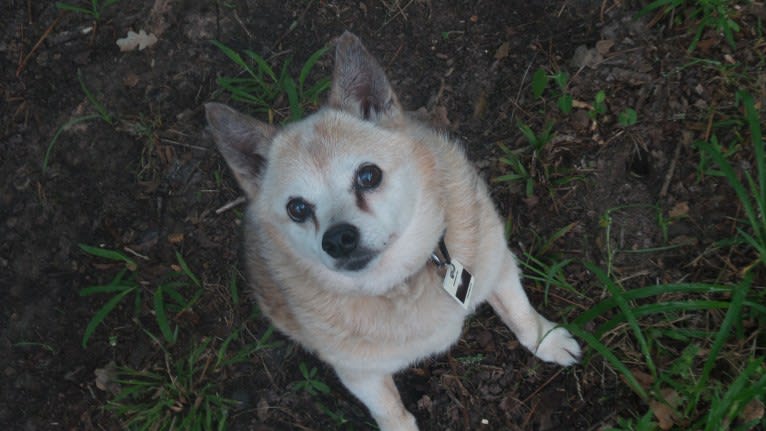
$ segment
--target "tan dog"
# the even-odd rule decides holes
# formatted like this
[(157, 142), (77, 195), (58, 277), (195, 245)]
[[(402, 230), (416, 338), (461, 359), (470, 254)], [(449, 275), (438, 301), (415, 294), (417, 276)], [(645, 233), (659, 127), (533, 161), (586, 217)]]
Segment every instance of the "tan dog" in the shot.
[(418, 430), (413, 416), (405, 409), (391, 375), (420, 359), (445, 351), (458, 340), (465, 317), (486, 300), (526, 347), (542, 360), (569, 366), (577, 361), (581, 349), (569, 332), (544, 318), (532, 308), (522, 287), (516, 261), (505, 242), (502, 223), (483, 183), (456, 142), (406, 117), (381, 67), (353, 34), (346, 32), (336, 40), (336, 60), (329, 104), (304, 120), (277, 129), (215, 102), (206, 104), (207, 118), (216, 143), (250, 201), (245, 216), (246, 266), (260, 307), (277, 328), (333, 366), (342, 382), (366, 405), (382, 430)]

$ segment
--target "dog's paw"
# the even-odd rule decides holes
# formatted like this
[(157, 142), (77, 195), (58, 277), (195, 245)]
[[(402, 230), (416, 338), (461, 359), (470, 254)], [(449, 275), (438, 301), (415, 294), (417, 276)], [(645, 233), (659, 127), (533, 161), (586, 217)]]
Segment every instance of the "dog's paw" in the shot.
[(573, 365), (579, 361), (581, 354), (581, 348), (570, 332), (560, 326), (547, 331), (544, 335), (535, 352), (536, 356), (546, 362), (553, 362), (565, 366)]

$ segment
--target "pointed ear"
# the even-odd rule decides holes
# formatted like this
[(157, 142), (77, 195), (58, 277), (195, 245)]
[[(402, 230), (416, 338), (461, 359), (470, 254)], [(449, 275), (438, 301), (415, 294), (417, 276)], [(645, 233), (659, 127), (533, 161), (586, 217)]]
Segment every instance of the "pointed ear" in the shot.
[(223, 104), (217, 103), (206, 103), (205, 108), (207, 121), (217, 147), (230, 167), (240, 186), (245, 192), (248, 198), (254, 197), (258, 187), (260, 174), (266, 161), (266, 155), (276, 129), (272, 126), (241, 113)]
[(382, 68), (362, 44), (359, 38), (347, 31), (335, 40), (336, 47), (332, 89), (329, 99), (329, 105), (337, 109), (343, 110), (366, 120), (377, 122), (388, 119), (394, 119), (402, 115), (402, 111), (396, 95), (390, 85)]

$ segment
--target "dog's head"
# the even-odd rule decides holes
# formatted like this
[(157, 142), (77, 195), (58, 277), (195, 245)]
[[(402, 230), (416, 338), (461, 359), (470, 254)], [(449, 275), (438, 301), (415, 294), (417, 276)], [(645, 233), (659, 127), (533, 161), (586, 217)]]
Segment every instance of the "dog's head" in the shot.
[(370, 294), (380, 294), (406, 279), (425, 264), (444, 228), (444, 219), (437, 180), (438, 163), (429, 147), (422, 141), (428, 134), (408, 125), (398, 101), (382, 69), (354, 35), (347, 32), (336, 40), (336, 59), (331, 93), (326, 107), (301, 121), (277, 129), (220, 104), (206, 104), (207, 118), (216, 143), (250, 201), (252, 222), (258, 224), (269, 249), (263, 254), (278, 253), (323, 280), (323, 285), (342, 290)]

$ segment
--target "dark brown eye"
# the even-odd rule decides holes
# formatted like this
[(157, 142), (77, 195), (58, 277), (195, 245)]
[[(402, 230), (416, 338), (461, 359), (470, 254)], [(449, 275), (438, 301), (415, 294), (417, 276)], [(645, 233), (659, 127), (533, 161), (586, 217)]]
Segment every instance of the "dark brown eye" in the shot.
[(360, 189), (365, 190), (376, 188), (380, 184), (383, 175), (381, 169), (377, 166), (373, 164), (364, 164), (358, 170), (356, 176), (356, 187)]
[(301, 198), (291, 198), (288, 202), (286, 208), (289, 217), (294, 221), (298, 223), (302, 223), (313, 214), (313, 206)]

